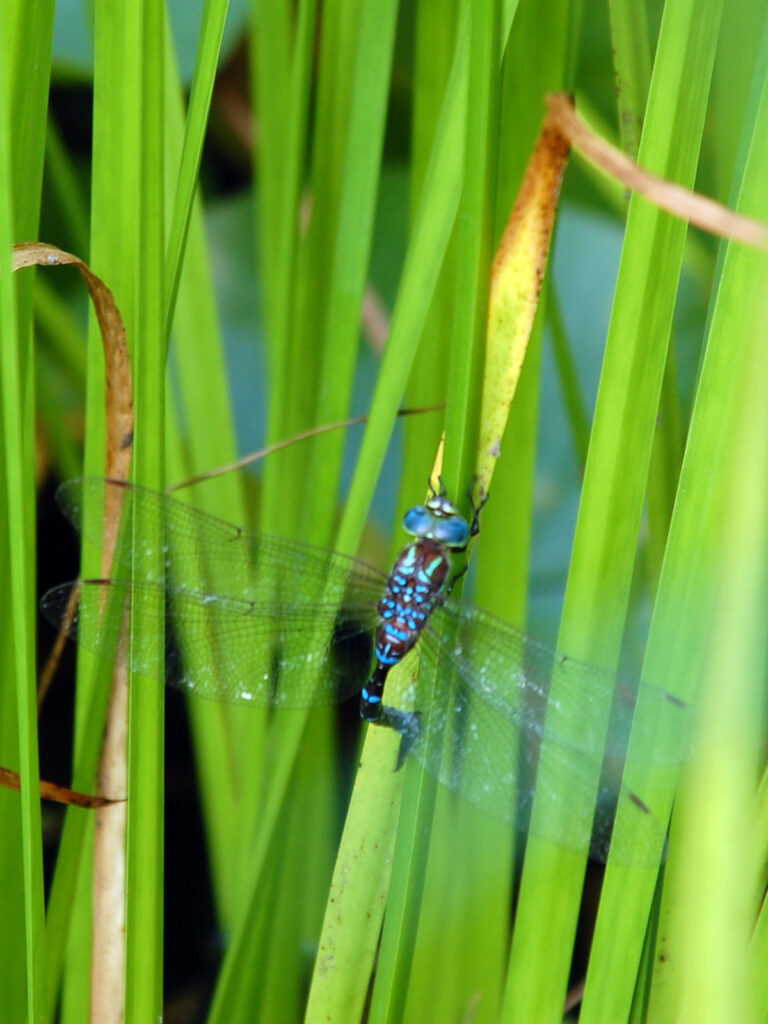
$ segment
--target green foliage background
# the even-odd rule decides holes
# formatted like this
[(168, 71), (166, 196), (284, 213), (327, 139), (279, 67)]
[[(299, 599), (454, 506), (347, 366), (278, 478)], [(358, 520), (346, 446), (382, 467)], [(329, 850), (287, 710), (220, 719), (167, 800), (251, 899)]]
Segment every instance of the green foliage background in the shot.
[[(540, 127), (548, 90), (572, 90), (579, 108), (646, 168), (768, 221), (768, 36), (764, 3), (697, 0), (587, 5), (527, 0), (306, 0), (232, 5), (221, 51), (227, 3), (75, 3), (11, 0), (0, 5), (0, 731), (0, 764), (21, 771), (22, 794), (0, 791), (0, 987), (5, 1021), (84, 1021), (89, 1011), (89, 812), (71, 809), (45, 888), (35, 689), (36, 480), (103, 472), (103, 371), (98, 335), (74, 274), (42, 270), (10, 274), (11, 245), (39, 237), (83, 256), (112, 289), (126, 321), (134, 365), (137, 415), (135, 478), (156, 488), (223, 463), (258, 443), (369, 411), (362, 439), (335, 432), (267, 458), (259, 479), (227, 476), (194, 491), (194, 502), (226, 519), (356, 552), (373, 506), (379, 533), (365, 551), (384, 566), (382, 536), (398, 549), (397, 515), (421, 496), (443, 425), (446, 429), (446, 484), (456, 492), (471, 474), (478, 399), (475, 369), (481, 355), (489, 263)], [(270, 717), (191, 701), (189, 711), (216, 916), (227, 944), (206, 1018), (211, 1021), (560, 1021), (570, 981), (584, 975), (584, 944), (574, 949), (580, 907), (596, 915), (580, 1021), (761, 1021), (768, 1015), (764, 913), (766, 822), (763, 789), (768, 436), (766, 255), (707, 237), (600, 178), (574, 156), (566, 178), (554, 258), (478, 547), (476, 601), (586, 661), (627, 670), (695, 704), (696, 757), (681, 773), (636, 750), (624, 778), (665, 824), (674, 803), (668, 855), (662, 866), (607, 865), (598, 901), (585, 885), (586, 857), (534, 835), (522, 851), (504, 828), (431, 792), (417, 768), (391, 773), (392, 736), (370, 735), (349, 805), (339, 799), (335, 722), (330, 712)], [(136, 687), (131, 702), (127, 916), (126, 1020), (159, 1020), (163, 997), (163, 706), (158, 688)], [(74, 785), (92, 791), (95, 753), (83, 668), (73, 740)], [(361, 302), (369, 280), (379, 288), (393, 316), (383, 356), (360, 343)], [(236, 98), (250, 100), (254, 118), (253, 175), (235, 128)], [(66, 105), (73, 97), (94, 111), (91, 150)], [(446, 413), (395, 423), (398, 408), (447, 401)], [(233, 195), (221, 183), (222, 168), (234, 176)], [(208, 114), (218, 66), (222, 86)]]

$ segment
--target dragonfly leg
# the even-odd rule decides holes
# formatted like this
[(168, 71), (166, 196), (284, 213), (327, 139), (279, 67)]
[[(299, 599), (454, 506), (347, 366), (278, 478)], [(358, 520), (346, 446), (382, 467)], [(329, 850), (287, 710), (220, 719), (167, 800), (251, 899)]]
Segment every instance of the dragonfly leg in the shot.
[(390, 706), (382, 706), (378, 723), (391, 728), (401, 735), (401, 742), (395, 771), (400, 770), (419, 737), (421, 733), (420, 712), (406, 712)]
[(469, 565), (466, 564), (452, 576), (447, 585), (444, 592), (443, 599), (446, 599), (451, 593), (455, 585), (468, 571)]
[[(469, 537), (474, 537), (479, 533), (480, 527), (480, 514), (488, 500), (489, 494), (481, 487), (479, 494), (479, 500), (475, 502), (474, 492), (477, 481), (477, 477), (475, 477), (472, 484), (467, 493), (472, 515)], [(468, 562), (463, 567), (452, 576), (445, 589), (443, 596), (443, 600), (449, 596), (457, 582), (461, 579), (468, 570)]]
[(474, 491), (477, 480), (476, 476), (467, 494), (472, 514), (472, 518), (470, 526), (470, 536), (474, 537), (478, 535), (480, 528), (480, 514), (489, 499), (489, 492), (486, 492), (482, 486), (480, 489), (479, 496), (479, 500), (475, 502)]

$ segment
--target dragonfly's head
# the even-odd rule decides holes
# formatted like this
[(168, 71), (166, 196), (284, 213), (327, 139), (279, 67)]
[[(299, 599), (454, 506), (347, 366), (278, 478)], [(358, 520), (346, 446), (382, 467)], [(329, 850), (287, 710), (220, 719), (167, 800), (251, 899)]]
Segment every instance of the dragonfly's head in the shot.
[(432, 539), (454, 551), (462, 551), (466, 549), (470, 536), (470, 527), (466, 519), (461, 516), (456, 506), (444, 494), (436, 494), (423, 505), (418, 505), (410, 509), (406, 514), (403, 521), (404, 529), (414, 537)]

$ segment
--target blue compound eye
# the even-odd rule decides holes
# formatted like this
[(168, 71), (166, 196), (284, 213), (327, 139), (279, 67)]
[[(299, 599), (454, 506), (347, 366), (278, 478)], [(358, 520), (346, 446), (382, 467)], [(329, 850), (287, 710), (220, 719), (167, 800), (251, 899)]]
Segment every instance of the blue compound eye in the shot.
[(424, 505), (417, 505), (409, 510), (405, 515), (403, 521), (404, 528), (409, 534), (419, 537), (423, 537), (430, 533), (434, 524), (434, 517)]
[(466, 547), (469, 541), (470, 533), (469, 525), (463, 517), (456, 515), (436, 522), (433, 531), (434, 538), (448, 547), (458, 549)]

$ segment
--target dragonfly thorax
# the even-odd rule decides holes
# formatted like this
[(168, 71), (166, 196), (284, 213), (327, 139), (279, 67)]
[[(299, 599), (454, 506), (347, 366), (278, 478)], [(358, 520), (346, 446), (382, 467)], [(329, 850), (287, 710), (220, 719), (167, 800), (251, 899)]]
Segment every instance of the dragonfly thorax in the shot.
[(436, 494), (423, 505), (414, 506), (406, 514), (403, 521), (404, 530), (416, 537), (435, 541), (453, 551), (462, 551), (466, 549), (471, 533), (470, 526), (466, 519), (461, 516), (456, 506), (444, 494)]

